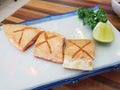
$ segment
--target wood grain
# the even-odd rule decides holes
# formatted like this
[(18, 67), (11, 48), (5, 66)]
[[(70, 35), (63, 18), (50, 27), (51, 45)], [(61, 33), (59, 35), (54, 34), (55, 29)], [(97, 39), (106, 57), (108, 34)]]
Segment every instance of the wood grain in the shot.
[[(109, 19), (114, 26), (120, 31), (120, 19), (114, 12), (111, 6), (111, 0), (31, 0), (31, 1), (18, 10), (12, 15), (10, 16), (0, 23), (1, 24), (13, 23), (17, 23), (22, 21), (29, 20), (37, 18), (42, 18), (42, 17), (56, 14), (63, 13), (71, 11), (76, 10), (81, 6), (90, 7), (94, 5), (99, 4), (101, 8), (105, 10)], [(64, 85), (53, 88), (52, 90), (120, 90), (120, 70), (115, 70), (117, 71), (113, 71), (98, 75), (82, 80), (77, 82), (78, 83)]]
[(38, 18), (39, 18), (50, 15), (62, 13), (68, 12), (74, 10), (78, 10), (76, 9), (80, 6), (90, 7), (94, 5), (99, 4), (101, 9), (102, 9), (106, 10), (107, 14), (107, 15), (109, 19), (115, 27), (119, 30), (120, 30), (120, 24), (119, 26), (120, 18), (117, 17), (117, 16), (112, 9), (111, 4), (111, 0), (31, 0), (30, 2), (25, 5), (12, 15), (12, 17), (15, 17), (17, 19), (18, 17), (18, 20), (13, 20), (15, 21), (9, 19), (9, 17), (5, 20), (2, 22), (1, 21), (2, 25), (4, 23), (13, 23), (20, 22), (19, 19), (22, 19), (22, 21), (27, 20)]

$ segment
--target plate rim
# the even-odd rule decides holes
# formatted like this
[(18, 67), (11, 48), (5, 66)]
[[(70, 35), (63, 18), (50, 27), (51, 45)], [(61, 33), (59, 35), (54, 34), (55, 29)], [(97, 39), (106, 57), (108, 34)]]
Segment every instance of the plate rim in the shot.
[(120, 63), (112, 65), (97, 69), (98, 70), (94, 70), (92, 71), (86, 72), (83, 74), (79, 75), (69, 78), (68, 78), (61, 80), (57, 81), (47, 84), (41, 86), (41, 85), (29, 88), (27, 89), (38, 90), (47, 90), (51, 88), (53, 88), (57, 86), (71, 83), (75, 83), (78, 82), (78, 81), (92, 76), (100, 74), (107, 72), (112, 71), (119, 69), (120, 69)]

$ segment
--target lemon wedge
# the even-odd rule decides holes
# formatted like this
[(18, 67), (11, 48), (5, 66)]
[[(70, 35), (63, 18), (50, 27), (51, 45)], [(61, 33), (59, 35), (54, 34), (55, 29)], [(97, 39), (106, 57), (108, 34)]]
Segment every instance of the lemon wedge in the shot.
[(99, 22), (95, 27), (93, 30), (92, 35), (93, 33), (93, 38), (97, 41), (105, 43), (109, 43), (113, 41), (114, 39), (114, 34), (110, 25), (106, 24), (108, 23)]

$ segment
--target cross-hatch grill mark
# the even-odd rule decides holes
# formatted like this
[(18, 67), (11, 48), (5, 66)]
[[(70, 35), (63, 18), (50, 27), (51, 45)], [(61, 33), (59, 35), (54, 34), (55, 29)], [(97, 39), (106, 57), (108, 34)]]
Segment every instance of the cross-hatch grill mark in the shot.
[(56, 35), (55, 35), (48, 37), (48, 36), (46, 32), (44, 32), (45, 41), (37, 43), (36, 46), (37, 47), (45, 43), (47, 43), (47, 45), (49, 49), (50, 55), (52, 52), (52, 50), (50, 45), (48, 41), (50, 39), (52, 39), (58, 36)]
[(17, 30), (13, 31), (14, 33), (21, 32), (22, 32), (18, 43), (21, 44), (22, 39), (24, 31), (30, 29), (36, 29), (32, 27), (24, 27), (24, 28)]
[(91, 41), (90, 41), (86, 43), (81, 47), (76, 44), (73, 42), (69, 40), (69, 42), (73, 44), (74, 45), (79, 48), (72, 56), (73, 59), (80, 51), (82, 51), (87, 55), (93, 60), (93, 58), (87, 51), (83, 49), (85, 47), (91, 43)]

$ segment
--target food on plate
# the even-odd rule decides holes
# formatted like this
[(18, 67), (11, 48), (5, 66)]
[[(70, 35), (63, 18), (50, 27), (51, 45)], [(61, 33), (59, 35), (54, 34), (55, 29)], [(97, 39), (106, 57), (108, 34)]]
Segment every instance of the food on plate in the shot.
[(87, 9), (83, 7), (80, 7), (78, 10), (78, 17), (83, 20), (83, 25), (87, 25), (91, 27), (91, 29), (95, 29), (94, 28), (97, 24), (98, 22), (102, 22), (106, 23), (107, 22), (107, 18), (105, 14), (106, 14), (104, 10), (100, 9), (95, 12), (95, 11), (91, 9)]
[(114, 39), (114, 34), (111, 27), (106, 23), (108, 19), (107, 18), (105, 14), (106, 14), (104, 10), (100, 9), (96, 11), (95, 11), (91, 9), (87, 9), (83, 7), (80, 7), (78, 10), (78, 17), (83, 20), (83, 25), (87, 25), (90, 26), (93, 31), (92, 34), (93, 34), (93, 38), (97, 41), (101, 42), (106, 43), (112, 42)]
[(34, 52), (34, 56), (41, 58), (46, 60), (51, 61), (58, 63), (63, 63), (64, 53), (64, 36), (60, 34), (59, 33), (46, 31), (45, 33), (45, 31), (41, 33), (37, 40), (35, 44)]
[(3, 30), (8, 39), (19, 49), (22, 51), (25, 51), (29, 46), (33, 44), (38, 37), (41, 32), (39, 29), (33, 27), (25, 26), (27, 25), (15, 24), (6, 24), (2, 25)]
[(93, 41), (92, 40), (84, 39), (75, 39), (71, 40), (73, 39), (69, 39), (65, 41), (66, 45), (64, 56), (64, 60), (63, 65), (64, 68), (75, 69), (88, 71), (93, 69), (94, 56), (95, 50), (95, 45)]
[(105, 43), (109, 43), (113, 41), (114, 39), (114, 34), (111, 26), (106, 23), (99, 22), (94, 29), (92, 35), (93, 33), (93, 38), (97, 41)]
[(41, 59), (63, 64), (63, 67), (66, 68), (75, 69), (84, 70), (88, 71), (93, 69), (93, 62), (95, 49), (95, 45), (93, 41), (88, 39), (66, 39), (65, 41), (65, 37), (62, 35), (56, 32), (53, 32), (40, 30), (34, 27), (30, 27), (25, 25), (17, 24), (6, 24), (2, 26), (3, 30), (8, 38), (16, 47), (22, 51), (24, 51), (31, 45), (35, 42), (34, 51), (33, 53), (35, 57), (41, 58)]

